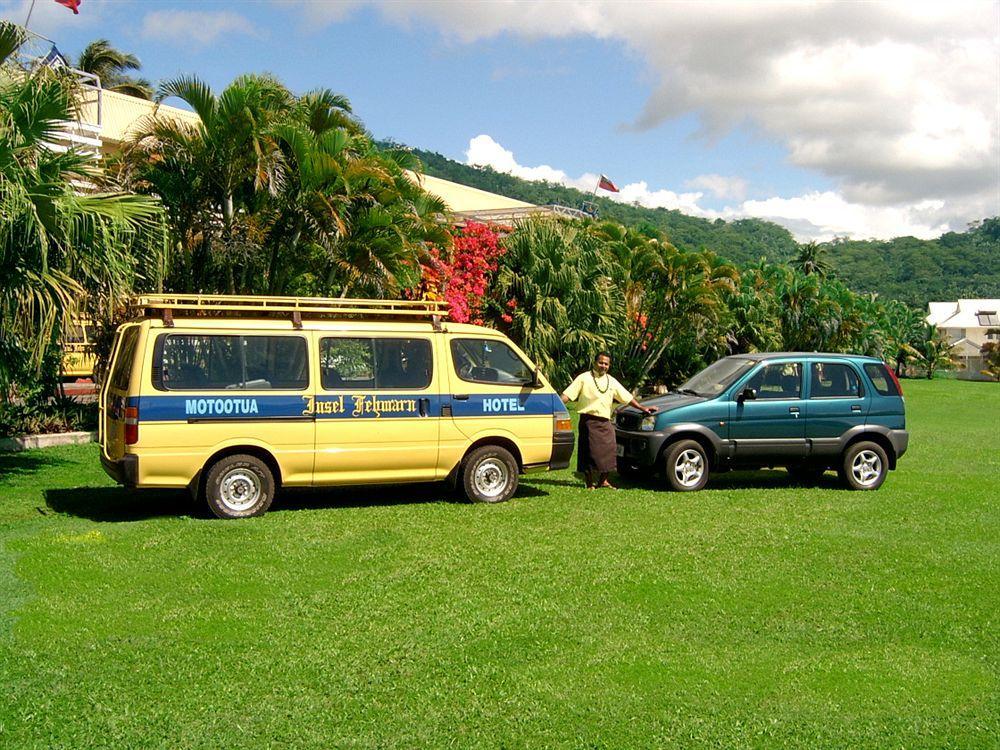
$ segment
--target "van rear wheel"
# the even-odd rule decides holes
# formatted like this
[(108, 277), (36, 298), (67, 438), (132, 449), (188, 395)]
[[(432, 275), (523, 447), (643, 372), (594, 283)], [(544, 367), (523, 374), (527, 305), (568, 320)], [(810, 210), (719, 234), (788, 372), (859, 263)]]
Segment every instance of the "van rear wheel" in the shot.
[(470, 453), (463, 464), (462, 475), (462, 482), (464, 493), (467, 499), (473, 502), (496, 503), (507, 501), (514, 493), (518, 485), (518, 468), (515, 460), (509, 451), (499, 446), (487, 445), (476, 449)]
[(221, 458), (211, 466), (206, 477), (205, 486), (205, 494), (207, 503), (212, 512), (221, 519), (232, 519), (259, 516), (266, 512), (274, 498), (275, 484), (273, 474), (266, 464), (257, 457), (244, 454), (238, 454)]

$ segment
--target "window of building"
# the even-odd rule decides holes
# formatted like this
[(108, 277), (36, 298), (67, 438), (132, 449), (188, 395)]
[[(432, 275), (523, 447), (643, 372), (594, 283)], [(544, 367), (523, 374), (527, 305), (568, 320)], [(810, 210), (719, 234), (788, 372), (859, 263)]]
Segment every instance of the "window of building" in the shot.
[(991, 327), (1000, 325), (1000, 317), (995, 309), (992, 311), (980, 311), (977, 313), (977, 317), (979, 325), (985, 327)]

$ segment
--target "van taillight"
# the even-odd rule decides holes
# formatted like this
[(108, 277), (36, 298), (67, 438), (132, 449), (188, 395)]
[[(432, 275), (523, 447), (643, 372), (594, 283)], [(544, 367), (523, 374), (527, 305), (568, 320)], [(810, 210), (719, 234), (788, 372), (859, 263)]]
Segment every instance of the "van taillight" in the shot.
[(138, 442), (138, 422), (139, 412), (137, 407), (126, 407), (125, 412), (124, 441), (126, 445), (132, 445)]
[(567, 432), (572, 431), (572, 421), (568, 418), (562, 418), (557, 415), (554, 419), (554, 432)]

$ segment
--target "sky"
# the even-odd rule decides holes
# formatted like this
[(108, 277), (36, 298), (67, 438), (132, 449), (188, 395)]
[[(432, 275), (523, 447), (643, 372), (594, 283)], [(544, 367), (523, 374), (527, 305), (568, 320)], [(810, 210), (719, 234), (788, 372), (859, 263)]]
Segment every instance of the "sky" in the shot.
[[(197, 74), (218, 91), (243, 72), (271, 72), (297, 93), (325, 87), (346, 95), (373, 135), (531, 179), (546, 179), (593, 192), (601, 173), (608, 176), (621, 192), (598, 194), (631, 203), (669, 208), (711, 219), (764, 218), (788, 227), (799, 239), (935, 237), (1000, 212), (1000, 2), (988, 0), (789, 2), (649, 2), (396, 0), (392, 2), (300, 0), (185, 1), (82, 0), (78, 16), (51, 0), (36, 0), (29, 28), (55, 41), (60, 51), (74, 57), (91, 40), (102, 37), (142, 59), (142, 75), (153, 81)], [(0, 16), (24, 23), (31, 0), (0, 0)]]

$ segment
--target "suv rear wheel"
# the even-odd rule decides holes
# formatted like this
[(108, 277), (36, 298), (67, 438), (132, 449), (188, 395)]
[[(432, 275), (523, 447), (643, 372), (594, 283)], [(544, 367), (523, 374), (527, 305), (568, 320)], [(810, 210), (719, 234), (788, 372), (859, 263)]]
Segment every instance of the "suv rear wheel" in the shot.
[(709, 475), (709, 466), (708, 457), (705, 450), (700, 443), (694, 440), (681, 440), (669, 446), (664, 455), (666, 479), (671, 488), (676, 491), (695, 491), (704, 488), (707, 483)]
[(851, 445), (844, 453), (841, 465), (838, 470), (841, 481), (851, 490), (874, 490), (879, 488), (885, 480), (889, 468), (887, 456), (883, 448), (878, 443), (863, 441)]
[(254, 455), (238, 454), (221, 458), (210, 467), (205, 482), (205, 493), (208, 506), (217, 517), (224, 519), (232, 519), (259, 516), (266, 512), (274, 498), (275, 484), (272, 473), (266, 464)]
[(518, 485), (518, 468), (517, 463), (509, 451), (502, 447), (493, 445), (486, 445), (476, 449), (468, 455), (463, 465), (461, 477), (464, 493), (467, 499), (473, 502), (496, 503), (507, 501), (514, 493)]

